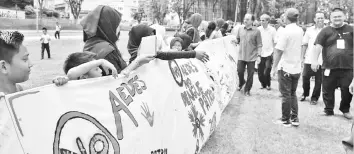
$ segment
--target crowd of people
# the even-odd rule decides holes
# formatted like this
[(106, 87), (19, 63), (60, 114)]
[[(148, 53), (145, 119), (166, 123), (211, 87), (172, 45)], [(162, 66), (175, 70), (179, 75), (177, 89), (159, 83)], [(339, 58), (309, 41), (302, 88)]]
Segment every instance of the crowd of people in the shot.
[[(315, 25), (306, 29), (306, 33), (298, 24), (299, 10), (290, 7), (279, 19), (273, 19), (268, 13), (260, 16), (260, 27), (255, 21), (255, 17), (251, 14), (246, 14), (242, 25), (236, 25), (231, 22), (220, 19), (208, 22), (202, 20), (202, 15), (195, 13), (184, 23), (181, 31), (176, 33), (173, 38), (169, 40), (156, 27), (142, 24), (134, 26), (130, 31), (127, 48), (131, 57), (128, 63), (123, 60), (121, 53), (117, 46), (120, 32), (119, 27), (122, 15), (116, 10), (108, 6), (98, 6), (81, 21), (84, 35), (83, 39), (85, 43), (82, 51), (70, 54), (65, 61), (63, 68), (65, 76), (56, 77), (52, 82), (59, 86), (65, 84), (70, 80), (78, 80), (112, 75), (117, 78), (118, 74), (127, 75), (132, 71), (156, 58), (163, 60), (168, 60), (184, 58), (196, 58), (204, 62), (209, 61), (209, 56), (203, 51), (194, 51), (201, 41), (220, 38), (229, 35), (235, 35), (236, 39), (233, 43), (239, 46), (237, 68), (239, 80), (238, 90), (243, 92), (247, 96), (251, 96), (255, 68), (257, 68), (259, 81), (262, 89), (271, 90), (271, 80), (277, 73), (279, 85), (278, 89), (281, 94), (282, 110), (282, 117), (273, 122), (287, 127), (300, 125), (298, 113), (298, 99), (296, 93), (299, 79), (302, 75), (303, 94), (299, 99), (304, 102), (310, 95), (310, 78), (315, 75), (315, 86), (311, 95), (310, 104), (316, 105), (322, 91), (323, 100), (325, 105), (324, 114), (329, 116), (334, 115), (335, 89), (340, 88), (341, 92), (341, 102), (339, 108), (345, 118), (352, 119), (350, 112), (350, 104), (354, 90), (353, 75), (353, 27), (344, 23), (345, 15), (342, 9), (338, 8), (333, 9), (330, 15), (331, 25), (325, 26), (325, 16), (324, 12), (317, 12), (314, 19)], [(25, 37), (19, 32), (0, 31), (0, 93), (9, 94), (23, 90), (17, 83), (28, 81), (30, 69), (33, 65), (29, 59), (29, 54), (26, 47), (22, 43)], [(155, 56), (138, 56), (139, 48), (143, 37), (156, 35), (160, 41), (160, 47)], [(43, 28), (42, 43), (42, 60), (44, 56), (44, 50), (46, 50), (50, 59), (49, 38), (46, 28)], [(353, 146), (353, 137), (342, 141)], [(57, 24), (56, 35), (59, 40), (61, 27)], [(243, 78), (247, 69), (247, 79)]]

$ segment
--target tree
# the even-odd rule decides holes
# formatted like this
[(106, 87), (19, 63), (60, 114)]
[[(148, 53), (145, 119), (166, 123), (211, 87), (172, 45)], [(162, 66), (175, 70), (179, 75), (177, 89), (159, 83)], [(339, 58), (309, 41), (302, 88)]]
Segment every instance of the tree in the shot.
[(75, 20), (77, 20), (79, 17), (81, 11), (81, 7), (82, 3), (84, 0), (66, 0), (66, 1), (69, 5), (71, 9), (71, 13), (73, 14)]
[(168, 12), (168, 10), (167, 1), (165, 0), (152, 0), (151, 3), (151, 8), (154, 20), (155, 23), (155, 18), (161, 26), (163, 23), (163, 21), (165, 17)]
[(45, 0), (38, 0), (38, 5), (39, 3), (38, 7), (39, 6), (38, 10), (39, 8), (39, 13), (40, 19), (42, 19), (43, 5), (43, 1)]
[(212, 9), (213, 15), (213, 19), (215, 19), (215, 14), (216, 6), (219, 2), (219, 0), (213, 0)]
[(183, 23), (184, 25), (184, 22), (190, 14), (190, 12), (189, 12), (191, 8), (197, 1), (198, 0), (172, 0), (172, 9), (176, 12), (177, 12), (178, 15), (180, 20), (180, 28), (181, 30)]

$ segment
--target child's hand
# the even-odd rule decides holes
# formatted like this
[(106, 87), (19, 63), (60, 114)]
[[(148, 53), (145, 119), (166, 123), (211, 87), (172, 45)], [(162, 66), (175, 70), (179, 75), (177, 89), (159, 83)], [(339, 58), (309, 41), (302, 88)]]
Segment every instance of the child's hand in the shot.
[(196, 58), (203, 62), (205, 62), (209, 61), (209, 57), (206, 53), (205, 51), (196, 51)]
[(69, 78), (66, 76), (59, 76), (55, 78), (55, 80), (54, 78), (52, 82), (57, 86), (61, 86), (65, 84), (69, 81)]
[(112, 70), (112, 74), (115, 79), (116, 77), (117, 79), (118, 75), (117, 71), (114, 65), (108, 61), (104, 59), (99, 59), (102, 61), (102, 65), (101, 66), (105, 68), (107, 68), (111, 70)]

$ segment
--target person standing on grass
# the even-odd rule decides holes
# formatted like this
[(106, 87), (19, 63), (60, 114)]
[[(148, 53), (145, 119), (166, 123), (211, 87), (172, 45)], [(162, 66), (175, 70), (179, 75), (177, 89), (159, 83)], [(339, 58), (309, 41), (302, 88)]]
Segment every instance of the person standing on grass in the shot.
[(50, 48), (49, 43), (51, 40), (50, 36), (47, 32), (47, 28), (43, 27), (45, 28), (42, 28), (43, 34), (41, 37), (40, 41), (42, 42), (41, 47), (41, 57), (42, 61), (44, 58), (44, 50), (48, 51), (47, 52), (48, 59), (50, 59), (51, 58), (50, 53)]
[(282, 31), (278, 42), (275, 47), (274, 56), (274, 63), (272, 69), (272, 76), (275, 76), (276, 70), (278, 70), (278, 74), (279, 90), (282, 96), (282, 117), (273, 122), (287, 127), (294, 126), (299, 126), (298, 109), (298, 103), (296, 93), (297, 86), (301, 71), (301, 50), (303, 35), (303, 29), (296, 24), (298, 20), (299, 15), (299, 11), (294, 8), (287, 9), (285, 14), (286, 22), (286, 27)]
[[(240, 45), (240, 49), (238, 57), (237, 72), (238, 72), (239, 82), (238, 91), (242, 91), (241, 90), (244, 84), (245, 85), (244, 89), (244, 93), (246, 96), (250, 96), (250, 91), (252, 87), (253, 81), (253, 77), (255, 69), (255, 61), (260, 62), (260, 58), (262, 50), (262, 43), (261, 34), (259, 30), (255, 27), (252, 26), (253, 22), (254, 22), (255, 18), (252, 14), (246, 14), (244, 18), (244, 22), (245, 26), (239, 28), (236, 38), (237, 38), (236, 43)], [(244, 77), (244, 73), (246, 68), (247, 65), (247, 81), (245, 81)]]
[(326, 116), (334, 115), (335, 95), (335, 90), (339, 85), (341, 92), (341, 101), (339, 109), (343, 114), (345, 118), (352, 119), (353, 117), (350, 113), (350, 105), (353, 95), (349, 91), (349, 86), (353, 77), (353, 27), (344, 23), (345, 18), (345, 14), (341, 8), (336, 8), (332, 10), (330, 17), (331, 19), (331, 25), (321, 30), (316, 39), (315, 43), (315, 47), (311, 61), (311, 67), (313, 71), (317, 72), (319, 69), (319, 65), (317, 60), (322, 50), (323, 63), (322, 68), (323, 74), (323, 87), (322, 91), (323, 99), (325, 105), (324, 112)]
[(60, 39), (60, 35), (61, 27), (59, 24), (59, 22), (56, 22), (56, 26), (55, 37), (56, 39)]
[(310, 80), (312, 76), (315, 76), (315, 85), (312, 93), (310, 105), (316, 105), (321, 93), (322, 75), (321, 67), (322, 63), (322, 56), (318, 57), (319, 69), (316, 73), (311, 68), (311, 58), (310, 56), (313, 50), (315, 40), (319, 32), (324, 28), (324, 24), (325, 16), (323, 12), (317, 12), (314, 19), (315, 25), (311, 27), (307, 28), (307, 29), (303, 38), (302, 55), (303, 59), (304, 59), (303, 63), (302, 84), (303, 89), (303, 93), (300, 99), (300, 101), (305, 101), (306, 97), (308, 97), (310, 92)]
[(270, 74), (271, 70), (273, 57), (274, 43), (276, 32), (275, 28), (269, 25), (270, 17), (269, 15), (265, 14), (264, 14), (260, 17), (261, 21), (261, 26), (257, 28), (260, 30), (260, 31), (262, 39), (262, 44), (263, 44), (262, 48), (261, 59), (260, 63), (258, 65), (258, 74), (259, 80), (261, 84), (261, 89), (264, 89), (271, 90), (271, 78)]

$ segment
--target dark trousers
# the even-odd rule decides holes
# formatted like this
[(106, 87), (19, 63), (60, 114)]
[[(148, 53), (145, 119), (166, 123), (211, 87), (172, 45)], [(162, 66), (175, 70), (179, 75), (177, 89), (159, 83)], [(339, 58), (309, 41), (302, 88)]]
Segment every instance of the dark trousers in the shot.
[(56, 39), (60, 39), (60, 31), (56, 31), (55, 33), (55, 37)]
[(300, 74), (291, 74), (287, 73), (282, 70), (279, 70), (278, 73), (279, 91), (281, 92), (282, 96), (282, 120), (287, 120), (294, 119), (298, 117), (298, 103), (297, 99), (296, 92), (297, 87), (300, 76)]
[(270, 87), (271, 83), (271, 75), (270, 75), (272, 64), (272, 56), (267, 56), (269, 57), (261, 57), (261, 61), (258, 65), (258, 77), (261, 84), (263, 88)]
[(322, 73), (321, 66), (316, 73), (311, 68), (311, 64), (304, 64), (303, 72), (302, 77), (303, 83), (302, 88), (303, 86), (303, 96), (307, 97), (308, 95), (309, 97), (310, 89), (310, 80), (312, 76), (315, 76), (315, 85), (312, 93), (311, 100), (312, 101), (316, 101), (319, 99), (321, 92), (322, 77)]
[(47, 52), (48, 58), (51, 58), (50, 54), (50, 50), (49, 43), (42, 43), (41, 52), (41, 57), (43, 60), (44, 56), (44, 50), (48, 51)]
[[(246, 84), (244, 90), (246, 92), (251, 90), (253, 82), (253, 77), (255, 69), (255, 61), (250, 62), (238, 60), (237, 69), (239, 80), (239, 87), (241, 87), (245, 84)], [(247, 81), (245, 81), (244, 76), (245, 71), (246, 67), (247, 65)]]
[(335, 89), (339, 86), (341, 90), (341, 100), (339, 110), (344, 113), (350, 112), (349, 111), (350, 107), (350, 103), (353, 95), (349, 92), (349, 86), (353, 78), (353, 70), (351, 69), (332, 69), (330, 72), (329, 76), (324, 76), (324, 70), (322, 70), (323, 72), (323, 86), (322, 91), (323, 99), (325, 106), (325, 111), (328, 112), (333, 113), (333, 111), (335, 104)]

